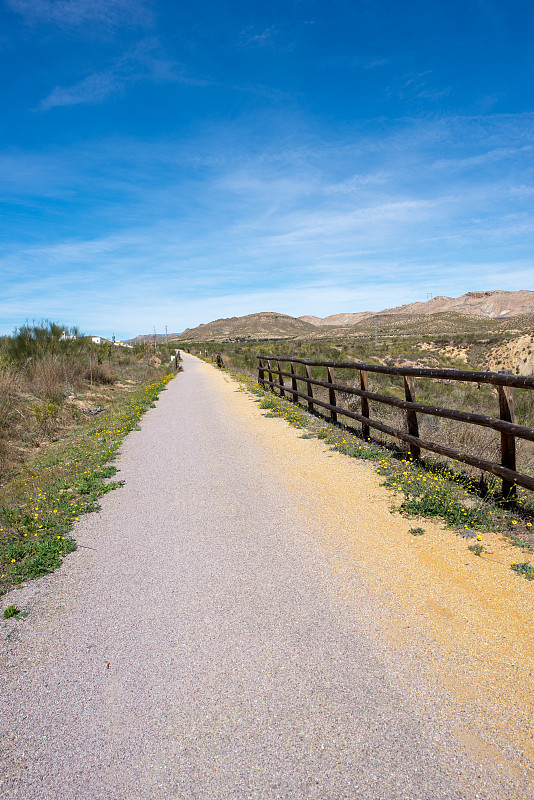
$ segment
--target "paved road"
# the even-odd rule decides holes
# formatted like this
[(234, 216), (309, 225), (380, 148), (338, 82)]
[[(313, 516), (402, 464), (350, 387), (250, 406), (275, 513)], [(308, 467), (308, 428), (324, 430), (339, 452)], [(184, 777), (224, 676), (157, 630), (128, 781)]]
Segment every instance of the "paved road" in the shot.
[(466, 752), (453, 735), (456, 721), (443, 704), (428, 702), (430, 687), (420, 692), (413, 668), (381, 657), (385, 645), (374, 623), (373, 605), (362, 584), (357, 608), (347, 601), (313, 523), (287, 485), (268, 468), (269, 442), (261, 446), (231, 406), (237, 387), (208, 365), (186, 356), (185, 368), (125, 442), (118, 464), (125, 487), (104, 497), (101, 512), (82, 518), (76, 530), (77, 541), (88, 546), (69, 556), (61, 570), (24, 588), (14, 599), (31, 612), (25, 621), (5, 623), (0, 732), (2, 771), (0, 795), (7, 800), (232, 800), (285, 798), (323, 800), (447, 800), (451, 798), (509, 799), (521, 795), (521, 780)]

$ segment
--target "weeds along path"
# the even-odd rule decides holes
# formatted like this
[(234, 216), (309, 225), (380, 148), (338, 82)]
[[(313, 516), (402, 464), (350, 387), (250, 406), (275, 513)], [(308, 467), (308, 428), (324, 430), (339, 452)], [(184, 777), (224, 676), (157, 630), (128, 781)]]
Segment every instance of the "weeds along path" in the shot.
[(102, 497), (102, 511), (81, 518), (73, 533), (80, 546), (58, 571), (2, 598), (3, 607), (16, 603), (29, 616), (2, 622), (0, 795), (7, 800), (239, 800), (280, 798), (326, 800), (507, 799), (532, 796), (532, 764), (527, 687), (519, 685), (528, 667), (527, 582), (467, 556), (452, 534), (425, 522), (426, 537), (409, 537), (409, 522), (388, 512), (389, 497), (369, 467), (327, 450), (319, 441), (303, 439), (281, 419), (265, 419), (253, 398), (225, 374), (187, 355), (184, 370), (126, 439), (117, 463), (125, 487)]

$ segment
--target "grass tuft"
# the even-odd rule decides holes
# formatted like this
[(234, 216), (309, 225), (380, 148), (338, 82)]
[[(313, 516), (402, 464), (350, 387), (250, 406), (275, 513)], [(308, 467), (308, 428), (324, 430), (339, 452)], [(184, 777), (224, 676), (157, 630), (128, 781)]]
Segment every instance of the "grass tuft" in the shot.
[(534, 580), (534, 567), (528, 562), (524, 562), (520, 563), (514, 563), (511, 565), (511, 569), (518, 574), (523, 576), (526, 580)]
[(413, 527), (409, 529), (409, 533), (414, 536), (420, 536), (425, 534), (425, 529), (421, 527)]
[(3, 615), (3, 619), (17, 618), (21, 613), (20, 609), (14, 605), (10, 605), (4, 610)]
[(470, 546), (467, 548), (476, 555), (480, 557), (484, 551), (484, 546), (480, 544), (475, 544)]

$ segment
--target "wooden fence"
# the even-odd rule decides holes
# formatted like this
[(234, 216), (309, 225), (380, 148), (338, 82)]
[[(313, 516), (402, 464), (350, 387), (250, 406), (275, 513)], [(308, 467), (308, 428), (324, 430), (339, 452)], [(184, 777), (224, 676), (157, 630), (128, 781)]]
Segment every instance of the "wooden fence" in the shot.
[[(329, 410), (331, 422), (337, 422), (339, 414), (361, 422), (363, 439), (369, 439), (371, 427), (408, 443), (413, 458), (419, 458), (421, 449), (434, 452), (502, 478), (502, 497), (513, 500), (516, 495), (516, 484), (534, 491), (534, 477), (516, 472), (516, 437), (534, 442), (534, 428), (514, 423), (513, 388), (534, 389), (534, 378), (503, 373), (408, 367), (390, 367), (359, 362), (314, 361), (305, 359), (270, 357), (259, 355), (258, 380), (263, 387), (268, 386), (273, 392), (276, 388), (282, 397), (288, 396), (296, 404), (302, 397), (307, 403), (308, 410), (313, 412), (315, 406)], [(424, 378), (490, 384), (498, 388), (499, 418), (416, 402), (415, 378)], [(418, 414), (445, 418), (493, 429), (500, 433), (501, 449), (501, 463), (489, 461), (442, 444), (419, 438)], [(405, 400), (369, 391), (368, 372), (403, 377)], [(406, 431), (394, 428), (370, 417), (369, 400), (402, 409), (405, 413)], [(350, 370), (359, 373), (360, 388), (336, 382), (333, 370)], [(358, 396), (361, 402), (360, 413), (338, 405), (336, 392)], [(311, 370), (313, 366), (326, 367), (328, 381), (313, 379)], [(329, 402), (321, 400), (313, 395), (314, 385), (328, 389)], [(306, 375), (297, 374), (295, 364), (304, 364)], [(300, 391), (299, 384), (306, 383), (306, 392)], [(285, 377), (291, 380), (291, 388), (283, 382)], [(283, 364), (289, 364), (289, 372), (282, 369)]]

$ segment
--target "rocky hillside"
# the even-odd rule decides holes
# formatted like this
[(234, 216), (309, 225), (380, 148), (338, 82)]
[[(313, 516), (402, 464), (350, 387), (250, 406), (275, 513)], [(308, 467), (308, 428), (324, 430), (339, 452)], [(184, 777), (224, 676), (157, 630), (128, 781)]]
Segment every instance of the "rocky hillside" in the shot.
[(126, 343), (132, 345), (149, 343), (153, 343), (155, 341), (158, 343), (165, 341), (166, 338), (174, 338), (178, 336), (178, 334), (172, 333), (166, 334), (151, 334), (139, 335), (127, 341)]
[(274, 312), (264, 312), (240, 317), (234, 317), (226, 319), (219, 319), (209, 323), (200, 325), (193, 329), (186, 329), (178, 338), (182, 341), (230, 341), (256, 339), (273, 339), (305, 337), (315, 332), (317, 327), (301, 319)]
[[(436, 297), (424, 303), (413, 303), (377, 312), (340, 313), (323, 318), (312, 316), (293, 317), (275, 312), (265, 312), (217, 320), (188, 329), (179, 334), (168, 334), (169, 339), (185, 342), (228, 342), (273, 339), (344, 339), (347, 335), (359, 337), (374, 332), (376, 318), (379, 336), (409, 336), (416, 330), (422, 335), (435, 335), (469, 333), (485, 335), (509, 332), (519, 334), (531, 330), (534, 317), (534, 291), (523, 290), (516, 292), (494, 291), (467, 293), (458, 298)], [(130, 340), (131, 344), (153, 341), (155, 334), (146, 334)], [(156, 341), (165, 340), (165, 334), (156, 334)]]
[(529, 376), (534, 374), (534, 334), (528, 333), (516, 337), (509, 341), (505, 341), (491, 350), (486, 360), (486, 368), (491, 371), (497, 371), (503, 368), (511, 368), (516, 374)]
[(299, 318), (317, 326), (329, 325), (336, 326), (354, 325), (369, 319), (386, 315), (429, 315), (450, 312), (494, 319), (500, 319), (534, 313), (534, 291), (523, 290), (515, 292), (497, 291), (469, 292), (457, 298), (438, 296), (424, 302), (417, 302), (375, 312), (341, 313), (322, 318), (311, 316), (304, 316)]
[(355, 313), (343, 313), (327, 316), (329, 317), (321, 318), (314, 316), (303, 316), (298, 318), (317, 326), (322, 326), (326, 325), (333, 326), (339, 326), (354, 325), (377, 316), (377, 313), (384, 313), (382, 312), (359, 312)]

